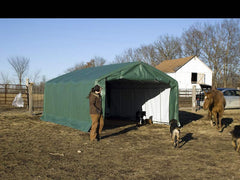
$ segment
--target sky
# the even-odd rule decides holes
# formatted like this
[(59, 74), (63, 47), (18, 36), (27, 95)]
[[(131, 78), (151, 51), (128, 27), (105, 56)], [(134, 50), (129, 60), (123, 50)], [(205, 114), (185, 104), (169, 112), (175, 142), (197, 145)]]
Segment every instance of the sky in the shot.
[[(121, 54), (126, 50), (130, 48), (138, 48), (142, 45), (148, 45), (153, 43), (161, 36), (168, 35), (176, 37), (180, 37), (184, 31), (188, 29), (192, 25), (199, 23), (208, 23), (213, 24), (225, 20), (217, 18), (211, 19), (187, 18), (179, 18), (175, 19), (169, 18), (138, 18), (134, 19), (128, 18), (94, 18), (96, 19), (88, 18), (37, 18), (0, 18), (0, 73), (6, 74), (13, 84), (18, 82), (15, 72), (7, 60), (13, 57), (24, 57), (30, 59), (29, 64), (28, 77), (32, 77), (34, 73), (39, 72), (39, 82), (44, 75), (47, 81), (65, 73), (69, 68), (73, 67), (77, 64), (90, 61), (93, 57), (101, 57), (105, 59), (107, 64), (113, 62), (116, 56)], [(2, 83), (2, 79), (0, 75), (0, 83)]]

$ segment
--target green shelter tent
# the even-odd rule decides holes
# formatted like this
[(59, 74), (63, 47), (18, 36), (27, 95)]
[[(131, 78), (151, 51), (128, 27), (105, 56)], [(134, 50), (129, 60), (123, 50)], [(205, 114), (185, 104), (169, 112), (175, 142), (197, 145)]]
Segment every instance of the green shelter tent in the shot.
[(79, 70), (74, 71), (63, 75), (46, 82), (44, 96), (44, 110), (41, 119), (45, 121), (48, 121), (67, 126), (86, 132), (91, 128), (91, 121), (89, 113), (89, 101), (87, 97), (92, 87), (93, 87), (97, 84), (102, 87), (102, 101), (104, 117), (119, 117), (126, 118), (130, 120), (134, 120), (136, 116), (136, 111), (146, 111), (146, 117), (153, 116), (153, 123), (164, 123), (168, 124), (170, 119), (176, 119), (179, 123), (178, 100), (178, 82), (163, 72), (143, 62), (128, 62), (130, 63), (113, 64)]

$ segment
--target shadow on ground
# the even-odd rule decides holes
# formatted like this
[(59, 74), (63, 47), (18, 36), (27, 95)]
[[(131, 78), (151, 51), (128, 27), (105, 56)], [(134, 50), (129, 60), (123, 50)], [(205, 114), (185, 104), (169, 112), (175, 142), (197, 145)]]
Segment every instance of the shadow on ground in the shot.
[(179, 111), (179, 120), (181, 124), (182, 127), (192, 122), (192, 121), (196, 121), (202, 118), (204, 116), (202, 115), (201, 115), (185, 111)]
[[(127, 127), (122, 130), (109, 135), (103, 136), (102, 139), (123, 134), (133, 130), (137, 130), (138, 129), (136, 125), (137, 123), (136, 121), (132, 121), (124, 119), (106, 119), (104, 125), (104, 129), (102, 130), (108, 130), (126, 126)], [(198, 114), (185, 111), (179, 111), (179, 120), (182, 127), (192, 122), (192, 121), (196, 121), (202, 118), (204, 116)], [(189, 141), (193, 139), (192, 137), (192, 133), (187, 133), (182, 139), (182, 146), (188, 142)], [(224, 124), (226, 128), (231, 120), (229, 119), (224, 120), (223, 118), (223, 124)]]
[[(102, 137), (102, 139), (112, 136), (115, 136), (126, 133), (133, 130), (137, 130), (139, 128), (136, 126), (137, 122), (136, 121), (123, 119), (105, 119), (104, 128), (103, 130), (108, 130), (126, 126), (127, 127), (118, 132)], [(182, 127), (192, 122), (192, 121), (196, 121), (202, 118), (204, 116), (202, 115), (201, 115), (185, 111), (179, 111), (179, 120), (181, 124)], [(188, 142), (188, 141), (192, 139), (190, 137), (193, 135), (190, 133), (184, 136), (186, 136), (187, 137), (183, 138), (183, 142), (184, 144)], [(228, 120), (224, 121), (225, 123), (223, 124), (229, 124), (226, 122), (229, 122), (229, 118)]]
[(105, 119), (104, 122), (104, 128), (103, 130), (113, 129), (125, 126), (134, 125), (135, 125), (138, 123), (132, 120), (122, 119)]
[(190, 141), (194, 139), (197, 139), (193, 137), (193, 133), (187, 133), (186, 135), (181, 138), (181, 140), (179, 148), (180, 148)]
[(122, 119), (118, 119), (114, 118), (116, 119), (105, 119), (104, 126), (103, 130), (109, 130), (121, 127), (126, 127), (118, 132), (115, 132), (111, 134), (107, 135), (101, 137), (101, 139), (104, 139), (109, 137), (116, 136), (126, 133), (133, 130), (137, 130), (137, 125), (136, 127), (137, 123), (135, 121), (131, 120)]
[(223, 118), (222, 121), (222, 128), (221, 132), (223, 132), (223, 130), (229, 126), (233, 121), (233, 119), (231, 118)]
[(118, 132), (113, 133), (108, 135), (102, 136), (101, 139), (105, 139), (106, 138), (120, 135), (128, 132), (133, 130), (137, 130), (137, 126), (136, 125), (132, 125), (132, 126), (126, 128)]

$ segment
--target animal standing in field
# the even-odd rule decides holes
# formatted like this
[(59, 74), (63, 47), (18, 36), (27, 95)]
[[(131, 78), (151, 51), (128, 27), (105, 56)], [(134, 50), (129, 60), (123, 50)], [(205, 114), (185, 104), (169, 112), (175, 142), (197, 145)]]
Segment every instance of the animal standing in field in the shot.
[(232, 144), (234, 148), (237, 152), (240, 152), (240, 125), (236, 125), (232, 131), (230, 131), (230, 133), (232, 136)]
[[(209, 92), (205, 92), (204, 95), (205, 93), (203, 108), (204, 110), (208, 110), (208, 118), (210, 118), (211, 120), (211, 125), (213, 126), (215, 124), (218, 130), (221, 131), (222, 131), (222, 119), (224, 111), (224, 110), (226, 103), (224, 96), (222, 92), (216, 89), (213, 89)], [(212, 116), (212, 114), (214, 118), (212, 121)]]
[(173, 143), (174, 148), (179, 147), (180, 137), (180, 128), (178, 126), (177, 120), (173, 119), (170, 121), (170, 133), (171, 139)]

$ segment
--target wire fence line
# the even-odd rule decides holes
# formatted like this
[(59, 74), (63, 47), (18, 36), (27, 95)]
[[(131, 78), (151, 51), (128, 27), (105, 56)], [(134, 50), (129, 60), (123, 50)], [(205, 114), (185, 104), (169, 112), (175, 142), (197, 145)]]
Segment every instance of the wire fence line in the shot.
[(201, 89), (197, 89), (193, 88), (191, 89), (179, 89), (179, 106), (180, 110), (182, 107), (182, 109), (187, 108), (194, 108), (196, 105), (196, 95), (203, 93)]
[[(17, 94), (21, 93), (22, 97), (24, 101), (24, 108), (29, 109), (29, 102), (31, 101), (31, 107), (32, 112), (39, 112), (39, 113), (43, 112), (44, 98), (44, 85), (34, 85), (33, 83), (32, 88), (31, 95), (28, 93), (30, 93), (29, 88), (30, 86), (14, 84), (0, 84), (0, 107), (13, 107), (12, 103)], [(179, 92), (179, 107), (180, 109), (189, 108), (193, 108), (194, 105), (195, 107), (194, 101), (195, 97), (193, 97), (193, 93), (194, 95), (202, 93), (201, 92), (201, 90), (197, 89), (196, 88), (193, 92), (193, 89), (180, 89)], [(28, 98), (32, 97), (31, 98), (31, 99)]]
[(44, 97), (44, 86), (37, 86), (33, 85), (33, 92), (32, 90), (33, 96), (33, 111), (38, 111), (42, 112), (43, 111)]
[(26, 85), (10, 84), (0, 84), (0, 106), (11, 107), (12, 105), (12, 103), (17, 94), (21, 93), (24, 103), (24, 107), (28, 108), (28, 89)]
[[(16, 96), (20, 93), (24, 103), (24, 107), (23, 108), (29, 109), (30, 94), (29, 93), (29, 85), (10, 84), (0, 84), (0, 107), (3, 107), (14, 108), (14, 106), (12, 104)], [(33, 85), (32, 88), (32, 95), (31, 93), (32, 101), (32, 110), (35, 111), (43, 111), (44, 92), (44, 87), (42, 84), (41, 86)]]

